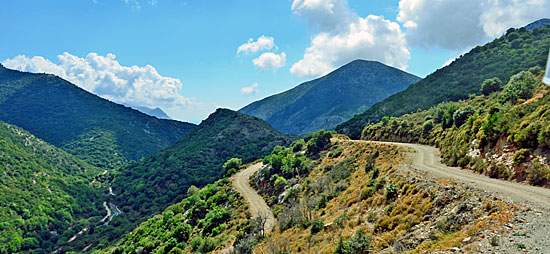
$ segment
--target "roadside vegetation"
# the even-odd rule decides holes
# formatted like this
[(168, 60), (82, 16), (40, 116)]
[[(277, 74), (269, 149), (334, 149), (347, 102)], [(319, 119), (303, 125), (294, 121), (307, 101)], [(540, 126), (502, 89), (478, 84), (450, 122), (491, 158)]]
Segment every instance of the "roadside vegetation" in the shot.
[(469, 168), (477, 172), (493, 177), (526, 182), (533, 185), (550, 186), (550, 168), (548, 161), (550, 146), (550, 99), (549, 88), (540, 81), (544, 72), (538, 67), (534, 67), (527, 71), (522, 71), (511, 77), (509, 82), (505, 84), (495, 77), (484, 81), (481, 85), (481, 95), (472, 95), (469, 99), (456, 102), (442, 103), (427, 110), (394, 118), (384, 117), (381, 122), (366, 126), (362, 133), (362, 139), (419, 143), (437, 146), (440, 150), (444, 162), (449, 165)]

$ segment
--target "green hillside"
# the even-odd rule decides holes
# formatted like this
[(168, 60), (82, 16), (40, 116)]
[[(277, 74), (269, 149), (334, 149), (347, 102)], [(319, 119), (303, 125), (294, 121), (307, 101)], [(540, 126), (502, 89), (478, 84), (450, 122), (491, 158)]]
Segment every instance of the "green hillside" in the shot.
[(545, 66), (548, 53), (548, 45), (550, 45), (550, 28), (538, 28), (531, 31), (524, 28), (519, 29), (509, 29), (505, 35), (483, 46), (477, 47), (447, 66), (431, 74), (424, 79), (412, 85), (408, 88), (376, 104), (369, 109), (337, 127), (336, 130), (353, 138), (359, 138), (362, 130), (366, 124), (379, 122), (383, 116), (398, 116), (430, 108), (442, 102), (466, 99), (471, 94), (479, 94), (479, 90), (483, 81), (490, 78), (497, 77), (504, 82), (508, 82), (509, 78), (516, 73), (534, 66)]
[(219, 109), (199, 125), (195, 130), (188, 134), (186, 138), (179, 141), (175, 144), (139, 162), (132, 163), (120, 169), (113, 183), (113, 189), (117, 194), (116, 199), (124, 211), (135, 211), (143, 214), (147, 214), (164, 209), (168, 205), (184, 198), (185, 192), (191, 185), (202, 186), (215, 181), (224, 175), (220, 167), (225, 161), (232, 157), (242, 158), (245, 163), (258, 159), (270, 152), (272, 148), (278, 145), (285, 145), (292, 141), (290, 137), (282, 134), (261, 119), (225, 109)]
[(192, 124), (169, 120), (158, 119), (121, 105), (113, 103), (87, 92), (71, 83), (53, 75), (41, 74), (34, 74), (10, 70), (0, 66), (0, 120), (22, 127), (40, 138), (77, 156), (96, 166), (108, 169), (114, 168), (123, 164), (129, 160), (137, 160), (175, 143), (196, 126)]
[(27, 132), (15, 126), (0, 122), (0, 186), (0, 253), (11, 253), (15, 252), (30, 253), (48, 253), (54, 250), (57, 246), (65, 244), (71, 236), (83, 228), (100, 220), (104, 213), (99, 191), (93, 188), (91, 184), (93, 177), (102, 171), (98, 168), (94, 167), (39, 139)]
[(550, 166), (549, 162), (550, 140), (550, 90), (548, 86), (540, 82), (543, 72), (541, 68), (535, 67), (528, 72), (524, 71), (513, 76), (507, 84), (502, 84), (493, 78), (484, 83), (484, 88), (490, 87), (494, 83), (496, 89), (483, 89), (485, 95), (475, 96), (463, 101), (443, 103), (424, 111), (395, 118), (385, 118), (379, 123), (366, 126), (361, 139), (420, 143), (434, 145), (440, 148), (443, 161), (450, 165), (468, 168), (480, 173), (509, 180), (524, 181), (532, 185), (550, 186)]
[(374, 104), (386, 98), (391, 95), (403, 90), (421, 78), (375, 61), (355, 60), (322, 77), (299, 85), (294, 88), (279, 94), (274, 95), (250, 104), (239, 110), (240, 112), (258, 117), (265, 120), (279, 130), (285, 133), (296, 134), (304, 134), (322, 129), (333, 129), (339, 124), (364, 111)]

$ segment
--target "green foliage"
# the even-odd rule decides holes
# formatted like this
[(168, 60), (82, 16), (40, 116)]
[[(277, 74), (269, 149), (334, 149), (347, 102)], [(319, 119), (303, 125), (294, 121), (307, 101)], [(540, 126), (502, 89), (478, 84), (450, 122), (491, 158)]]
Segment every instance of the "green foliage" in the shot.
[(398, 186), (394, 184), (388, 184), (390, 185), (386, 186), (385, 198), (389, 201), (392, 200), (397, 197), (398, 193)]
[(87, 92), (80, 88), (54, 75), (40, 74), (33, 74), (0, 68), (0, 120), (19, 126), (32, 133), (38, 137), (96, 166), (106, 169), (114, 169), (129, 160), (138, 160), (172, 144), (194, 129), (196, 125), (170, 120), (158, 119), (121, 105), (109, 101)]
[(349, 254), (364, 253), (368, 253), (370, 250), (371, 237), (365, 234), (362, 230), (358, 230), (355, 235), (351, 239), (347, 240), (340, 239), (335, 248), (334, 254)]
[(307, 146), (306, 155), (310, 157), (318, 155), (319, 152), (327, 148), (330, 144), (330, 139), (332, 138), (332, 134), (331, 132), (327, 132), (323, 130), (322, 130), (317, 131), (312, 133), (309, 133), (304, 139), (304, 140), (307, 144)]
[[(362, 133), (362, 139), (401, 142), (412, 142), (433, 145), (440, 148), (443, 161), (452, 166), (468, 167), (493, 177), (511, 178), (539, 185), (548, 185), (550, 180), (547, 176), (548, 165), (534, 161), (537, 156), (529, 156), (540, 148), (543, 155), (550, 146), (550, 98), (547, 86), (543, 85), (532, 73), (519, 70), (518, 74), (513, 76), (505, 87), (503, 91), (493, 93), (488, 96), (473, 96), (466, 100), (456, 102), (442, 103), (427, 110), (392, 119), (389, 123), (381, 122), (366, 126)], [(505, 166), (497, 161), (492, 160), (484, 161), (484, 155), (505, 141), (512, 143), (513, 147), (517, 149), (513, 158), (514, 165)], [(473, 149), (479, 149), (481, 157), (470, 155)], [(431, 128), (426, 128), (426, 121), (433, 121)]]
[(501, 100), (515, 103), (519, 99), (523, 99), (525, 100), (531, 97), (533, 94), (535, 87), (537, 81), (531, 72), (523, 71), (511, 77), (510, 80), (506, 86), (504, 86), (504, 89), (501, 95)]
[(226, 173), (225, 172), (225, 176), (230, 176), (237, 172), (240, 168), (242, 164), (242, 160), (238, 158), (231, 158), (223, 164), (223, 168)]
[(316, 234), (322, 230), (323, 230), (324, 226), (324, 222), (323, 219), (319, 218), (315, 218), (313, 219), (312, 219), (310, 223), (311, 223), (310, 234), (312, 235)]
[(468, 119), (469, 117), (475, 113), (475, 111), (472, 107), (468, 106), (466, 106), (460, 108), (453, 113), (453, 124), (458, 127), (462, 126)]
[(0, 122), (0, 188), (0, 253), (45, 251), (50, 252), (57, 246), (65, 245), (76, 229), (93, 226), (99, 221), (104, 212), (101, 203), (102, 198), (99, 190), (94, 189), (90, 183), (95, 175), (99, 174), (101, 170), (86, 163), (37, 138), (29, 133), (15, 126)]
[[(238, 219), (242, 216), (234, 212), (243, 206), (237, 193), (232, 190), (231, 183), (226, 179), (222, 179), (201, 189), (189, 188), (190, 196), (175, 204), (168, 207), (161, 213), (142, 223), (135, 229), (124, 237), (113, 249), (122, 249), (130, 251), (141, 250), (145, 253), (188, 253), (192, 250), (201, 253), (208, 253), (217, 247), (225, 244), (224, 240), (234, 228), (226, 224), (232, 219)], [(101, 252), (110, 252), (110, 248)]]
[(487, 96), (495, 92), (502, 90), (502, 81), (497, 77), (493, 77), (495, 78), (488, 79), (483, 82), (480, 90), (481, 94)]
[(544, 67), (546, 63), (550, 41), (550, 28), (540, 28), (533, 30), (516, 30), (519, 37), (510, 42), (505, 35), (481, 47), (477, 47), (447, 66), (434, 72), (422, 80), (410, 86), (405, 90), (389, 97), (381, 102), (374, 105), (366, 111), (356, 116), (348, 121), (337, 126), (336, 130), (353, 138), (359, 138), (364, 127), (368, 124), (376, 123), (383, 117), (401, 116), (405, 114), (416, 112), (420, 109), (426, 110), (440, 103), (448, 101), (457, 101), (468, 98), (470, 94), (479, 93), (483, 81), (496, 77), (507, 83), (511, 76), (522, 70), (527, 70), (534, 66)]
[[(292, 141), (290, 137), (279, 132), (260, 119), (225, 109), (219, 109), (199, 125), (196, 130), (188, 134), (186, 138), (179, 141), (176, 144), (138, 162), (130, 164), (120, 169), (112, 185), (116, 194), (115, 199), (123, 211), (134, 212), (139, 216), (132, 217), (133, 222), (138, 220), (141, 216), (148, 215), (165, 208), (169, 205), (183, 199), (186, 195), (186, 190), (192, 185), (203, 186), (224, 176), (228, 167), (236, 169), (241, 162), (236, 157), (241, 158), (243, 163), (251, 162), (266, 155), (274, 147), (278, 145), (288, 145)], [(225, 162), (226, 170), (222, 170)]]
[(333, 129), (342, 122), (367, 109), (375, 103), (389, 96), (406, 88), (411, 84), (419, 80), (418, 77), (374, 61), (356, 60), (321, 78), (306, 82), (286, 91), (252, 103), (238, 111), (251, 115), (256, 116), (267, 121), (275, 127), (285, 133), (298, 134), (304, 134), (321, 129)]

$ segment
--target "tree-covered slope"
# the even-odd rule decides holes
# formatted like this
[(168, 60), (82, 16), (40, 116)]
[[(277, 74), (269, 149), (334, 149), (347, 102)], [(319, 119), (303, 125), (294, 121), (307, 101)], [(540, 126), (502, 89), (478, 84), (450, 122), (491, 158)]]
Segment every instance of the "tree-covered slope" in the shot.
[(490, 78), (497, 77), (505, 83), (516, 73), (534, 66), (545, 66), (548, 53), (548, 45), (550, 45), (550, 28), (538, 28), (531, 31), (524, 28), (518, 29), (509, 29), (505, 35), (483, 46), (478, 46), (449, 65), (431, 74), (424, 79), (412, 85), (408, 88), (376, 104), (369, 109), (337, 127), (336, 130), (353, 138), (359, 138), (361, 131), (366, 124), (378, 122), (383, 116), (400, 116), (404, 114), (426, 109), (445, 101), (456, 101), (467, 98), (471, 94), (479, 94), (479, 90), (483, 81)]
[(221, 167), (226, 160), (233, 157), (241, 158), (246, 163), (261, 158), (270, 152), (276, 145), (288, 145), (292, 138), (281, 133), (261, 119), (226, 109), (219, 109), (205, 120), (193, 131), (175, 144), (161, 151), (138, 162), (132, 163), (120, 169), (118, 173), (114, 176), (113, 189), (116, 194), (116, 203), (132, 218), (139, 218), (139, 215), (147, 215), (157, 212), (178, 201), (185, 197), (187, 189), (192, 185), (203, 186), (222, 177), (224, 173)]
[(496, 89), (482, 89), (484, 95), (472, 97), (464, 101), (442, 103), (427, 110), (394, 118), (385, 118), (379, 123), (367, 125), (362, 132), (362, 139), (422, 143), (439, 147), (443, 161), (452, 166), (461, 166), (492, 177), (525, 182), (535, 185), (550, 187), (550, 87), (539, 81), (543, 75), (542, 68), (537, 67), (515, 74), (506, 85), (495, 79), (491, 79), (484, 83), (483, 87), (492, 87)]
[(71, 83), (53, 75), (41, 74), (34, 74), (10, 70), (0, 66), (0, 120), (22, 127), (38, 137), (79, 157), (97, 166), (105, 168), (114, 168), (129, 160), (137, 160), (153, 153), (174, 143), (195, 127), (193, 124), (175, 121), (159, 119), (149, 116), (138, 111), (106, 100), (87, 92)]
[(239, 110), (240, 112), (259, 117), (265, 120), (283, 132), (293, 134), (303, 134), (321, 129), (333, 129), (339, 124), (364, 111), (374, 104), (393, 94), (403, 90), (420, 79), (416, 76), (374, 61), (356, 60), (341, 67), (326, 76), (307, 82), (287, 91), (250, 104)]
[(0, 121), (0, 253), (11, 253), (16, 252), (31, 253), (48, 253), (54, 250), (57, 246), (62, 245), (78, 230), (94, 222), (92, 218), (102, 216), (104, 211), (101, 204), (99, 191), (93, 188), (90, 183), (95, 175), (99, 173), (100, 169), (90, 165), (49, 144), (18, 127)]

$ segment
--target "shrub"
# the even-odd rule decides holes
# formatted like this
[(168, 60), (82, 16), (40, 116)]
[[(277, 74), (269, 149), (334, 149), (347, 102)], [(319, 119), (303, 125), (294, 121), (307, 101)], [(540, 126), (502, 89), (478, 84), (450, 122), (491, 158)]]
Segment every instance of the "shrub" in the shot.
[(323, 219), (319, 218), (314, 218), (311, 222), (311, 226), (310, 231), (311, 235), (313, 235), (321, 231), (324, 227), (324, 223)]
[(330, 139), (332, 138), (332, 134), (331, 132), (327, 132), (323, 130), (319, 130), (319, 131), (312, 133), (308, 134), (303, 140), (307, 140), (307, 146), (306, 155), (311, 156), (317, 155), (319, 152), (327, 148), (330, 144)]
[(459, 127), (463, 125), (468, 119), (469, 117), (475, 113), (475, 111), (472, 107), (468, 106), (466, 106), (460, 108), (453, 113), (453, 122), (455, 126)]
[(358, 230), (355, 235), (351, 239), (347, 240), (340, 239), (335, 249), (334, 254), (346, 254), (367, 253), (370, 249), (371, 237), (366, 235), (362, 230)]
[(424, 135), (425, 134), (427, 134), (433, 129), (434, 125), (433, 121), (431, 120), (429, 120), (425, 122), (424, 123), (422, 127)]
[(518, 165), (525, 161), (530, 155), (530, 150), (526, 149), (520, 149), (515, 153), (513, 157), (513, 161), (515, 165)]
[(502, 81), (497, 77), (489, 79), (488, 79), (483, 82), (480, 91), (481, 93), (486, 96), (490, 95), (492, 93), (502, 90)]
[(399, 187), (394, 184), (389, 184), (386, 188), (385, 197), (388, 201), (393, 199), (397, 197), (398, 188)]
[(511, 77), (508, 83), (504, 88), (503, 92), (501, 94), (501, 100), (516, 103), (518, 99), (528, 99), (532, 96), (537, 82), (534, 76), (531, 72), (523, 71)]
[(231, 158), (223, 164), (223, 168), (226, 176), (230, 176), (238, 171), (240, 167), (242, 164), (242, 160), (238, 158)]

